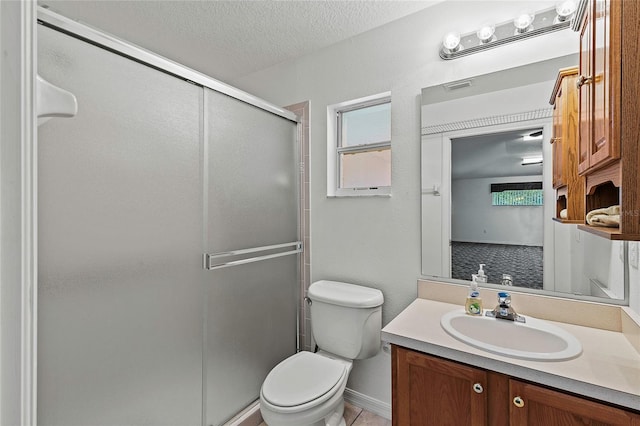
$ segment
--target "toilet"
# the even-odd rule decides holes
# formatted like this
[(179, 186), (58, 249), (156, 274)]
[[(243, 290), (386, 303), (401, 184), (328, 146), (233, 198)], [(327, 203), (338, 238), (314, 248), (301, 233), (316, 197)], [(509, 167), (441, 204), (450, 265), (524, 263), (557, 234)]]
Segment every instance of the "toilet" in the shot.
[(308, 289), (312, 332), (318, 348), (317, 352), (300, 351), (276, 365), (266, 377), (260, 392), (260, 411), (265, 422), (270, 426), (345, 426), (343, 395), (354, 359), (363, 359), (375, 356), (380, 348), (381, 315), (383, 296), (379, 290), (352, 284), (324, 280), (315, 282)]

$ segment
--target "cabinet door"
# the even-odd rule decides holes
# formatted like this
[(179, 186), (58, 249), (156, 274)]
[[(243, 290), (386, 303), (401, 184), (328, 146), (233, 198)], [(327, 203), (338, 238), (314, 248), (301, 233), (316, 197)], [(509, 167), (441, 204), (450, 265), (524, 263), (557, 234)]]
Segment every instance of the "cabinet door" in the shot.
[(592, 74), (592, 33), (591, 20), (592, 10), (590, 6), (585, 13), (585, 16), (580, 34), (580, 50), (579, 79), (578, 83), (579, 91), (579, 118), (578, 171), (581, 175), (589, 168), (590, 162), (589, 149), (590, 149), (592, 134), (592, 103), (590, 77)]
[(615, 88), (617, 80), (614, 74), (619, 67), (611, 62), (615, 60), (612, 50), (620, 42), (615, 39), (621, 37), (616, 32), (616, 28), (612, 27), (613, 22), (611, 18), (611, 14), (619, 4), (615, 1), (607, 0), (595, 0), (593, 10), (593, 78), (592, 82), (593, 106), (593, 135), (591, 139), (590, 154), (590, 168), (606, 164), (615, 159), (619, 158), (619, 140), (613, 129), (614, 114), (611, 96), (618, 92)]
[(392, 417), (394, 425), (403, 426), (411, 425), (420, 426), (428, 425), (449, 426), (469, 425), (480, 426), (487, 424), (487, 373), (482, 370), (422, 354), (393, 346), (393, 410)]
[(515, 380), (510, 380), (509, 383), (511, 403), (510, 408), (510, 424), (521, 426), (536, 426), (540, 425), (551, 426), (590, 425), (595, 426), (634, 426), (640, 424), (640, 416), (630, 412), (603, 404)]

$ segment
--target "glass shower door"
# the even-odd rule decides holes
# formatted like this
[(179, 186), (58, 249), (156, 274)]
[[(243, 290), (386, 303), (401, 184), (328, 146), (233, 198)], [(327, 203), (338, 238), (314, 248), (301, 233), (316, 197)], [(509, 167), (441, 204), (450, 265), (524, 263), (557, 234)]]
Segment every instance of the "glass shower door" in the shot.
[(51, 29), (39, 25), (39, 73), (49, 81), (76, 94), (79, 106), (76, 118), (52, 120), (39, 127), (39, 196), (38, 423), (42, 425), (202, 425), (203, 275), (202, 263), (203, 229), (201, 110), (203, 93), (201, 88)]
[(205, 88), (205, 192), (206, 250), (209, 255), (206, 282), (207, 317), (205, 328), (205, 425), (220, 425), (259, 397), (261, 384), (272, 367), (296, 351), (296, 308), (298, 301), (298, 185), (296, 123)]

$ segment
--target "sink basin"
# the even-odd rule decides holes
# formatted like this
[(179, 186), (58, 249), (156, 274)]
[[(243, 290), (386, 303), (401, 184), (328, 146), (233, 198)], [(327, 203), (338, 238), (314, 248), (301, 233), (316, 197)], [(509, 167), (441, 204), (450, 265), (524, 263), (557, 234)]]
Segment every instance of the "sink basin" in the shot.
[(558, 327), (545, 321), (526, 316), (526, 323), (521, 323), (482, 316), (473, 316), (465, 314), (464, 311), (452, 311), (442, 316), (440, 322), (443, 329), (453, 337), (467, 344), (489, 352), (504, 356), (528, 360), (545, 361), (556, 361), (574, 358), (580, 355), (582, 351), (582, 345), (573, 335)]

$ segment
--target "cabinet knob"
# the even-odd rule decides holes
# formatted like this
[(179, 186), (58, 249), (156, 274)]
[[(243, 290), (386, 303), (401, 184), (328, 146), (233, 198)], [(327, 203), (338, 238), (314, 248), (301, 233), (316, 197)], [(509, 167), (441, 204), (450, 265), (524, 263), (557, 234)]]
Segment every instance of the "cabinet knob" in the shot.
[(579, 90), (583, 85), (587, 84), (590, 84), (592, 80), (592, 78), (591, 76), (585, 77), (587, 76), (580, 75), (577, 80), (576, 82), (576, 86)]
[(475, 393), (481, 394), (483, 391), (484, 390), (482, 385), (480, 383), (476, 383), (473, 385), (473, 389)]
[(515, 398), (514, 396), (513, 402), (516, 407), (520, 408), (524, 407), (525, 404), (523, 399), (521, 397), (517, 396)]

